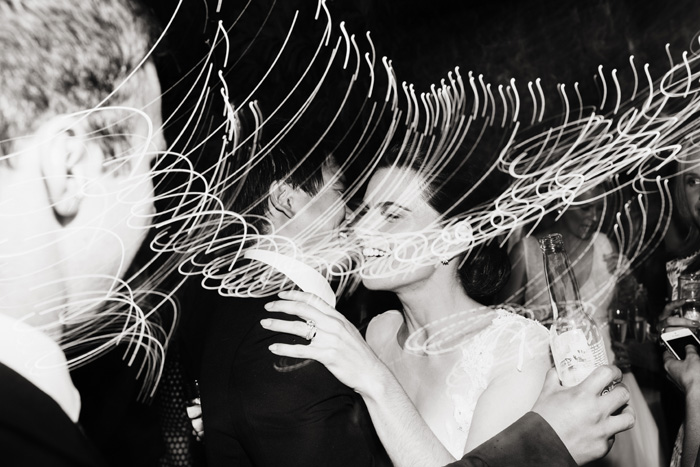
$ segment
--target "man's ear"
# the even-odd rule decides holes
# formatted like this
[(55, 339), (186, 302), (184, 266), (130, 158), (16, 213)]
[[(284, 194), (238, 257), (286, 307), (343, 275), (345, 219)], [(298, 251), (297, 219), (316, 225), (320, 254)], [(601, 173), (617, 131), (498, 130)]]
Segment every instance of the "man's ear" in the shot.
[(296, 204), (296, 190), (286, 183), (281, 181), (275, 181), (270, 186), (268, 196), (268, 207), (273, 214), (278, 213), (290, 219), (297, 213)]
[(88, 144), (85, 130), (86, 126), (85, 119), (61, 116), (52, 119), (41, 125), (37, 134), (42, 141), (39, 157), (39, 163), (50, 203), (58, 221), (63, 225), (68, 224), (78, 213), (83, 196), (83, 187), (91, 178), (100, 173), (102, 162), (102, 156), (98, 146), (94, 143)]

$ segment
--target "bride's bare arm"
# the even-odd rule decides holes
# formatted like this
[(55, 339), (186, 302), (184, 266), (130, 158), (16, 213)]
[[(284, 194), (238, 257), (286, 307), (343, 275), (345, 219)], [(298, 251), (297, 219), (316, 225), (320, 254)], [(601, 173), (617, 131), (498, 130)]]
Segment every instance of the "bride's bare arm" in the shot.
[(433, 433), (419, 414), (417, 410), (404, 391), (387, 367), (382, 364), (383, 368), (382, 372), (377, 372), (378, 377), (374, 388), (360, 392), (367, 406), (376, 430), (395, 466), (443, 466), (455, 460)]
[[(265, 306), (268, 310), (290, 314), (315, 323), (316, 333), (309, 345), (273, 344), (270, 349), (273, 353), (284, 356), (316, 360), (323, 364), (342, 382), (363, 396), (377, 433), (395, 466), (442, 466), (455, 460), (430, 430), (401, 386), (391, 372), (379, 359), (352, 324), (347, 321), (341, 314), (314, 295), (296, 291), (279, 293), (282, 300), (270, 302)], [(269, 330), (294, 334), (303, 337), (307, 336), (310, 327), (304, 322), (267, 319), (261, 321), (261, 325)]]
[[(515, 361), (510, 370), (493, 379), (479, 398), (473, 416), (464, 452), (470, 451), (503, 430), (533, 408), (541, 390), (547, 373), (551, 366), (548, 353), (543, 352), (540, 356), (524, 363), (521, 370), (517, 370)], [(517, 357), (518, 356), (513, 356), (514, 361)]]

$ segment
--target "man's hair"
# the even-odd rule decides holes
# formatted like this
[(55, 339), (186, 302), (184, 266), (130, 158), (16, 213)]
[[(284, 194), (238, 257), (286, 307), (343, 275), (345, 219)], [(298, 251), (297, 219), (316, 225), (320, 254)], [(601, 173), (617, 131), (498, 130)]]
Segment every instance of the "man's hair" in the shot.
[(302, 190), (311, 196), (315, 196), (324, 185), (322, 167), (334, 166), (336, 162), (332, 155), (325, 154), (323, 151), (317, 150), (309, 154), (298, 153), (287, 147), (276, 146), (271, 152), (260, 159), (248, 170), (244, 181), (233, 202), (234, 211), (255, 217), (250, 219), (249, 223), (263, 233), (267, 233), (265, 229), (266, 224), (261, 218), (266, 216), (268, 209), (267, 203), (270, 186), (275, 182), (285, 182), (293, 188)]
[[(154, 22), (143, 7), (129, 0), (0, 0), (0, 131), (0, 155), (12, 153), (13, 139), (33, 133), (42, 122), (55, 116), (93, 108), (121, 84), (150, 50), (155, 35)], [(128, 127), (116, 123), (119, 119), (119, 112), (101, 112), (93, 112), (88, 119), (89, 128), (100, 136), (107, 132), (111, 135), (129, 135)], [(139, 79), (125, 82), (109, 105), (130, 103), (139, 93)]]

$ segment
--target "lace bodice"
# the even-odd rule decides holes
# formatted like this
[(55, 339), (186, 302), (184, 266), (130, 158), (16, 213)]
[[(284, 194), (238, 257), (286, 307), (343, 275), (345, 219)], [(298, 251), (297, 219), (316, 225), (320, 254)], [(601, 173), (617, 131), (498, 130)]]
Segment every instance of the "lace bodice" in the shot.
[[(501, 309), (495, 310), (490, 309), (485, 313), (462, 313), (454, 315), (438, 324), (440, 330), (431, 329), (431, 334), (454, 333), (449, 339), (441, 340), (441, 349), (425, 345), (421, 352), (414, 344), (409, 351), (407, 345), (399, 346), (396, 335), (404, 319), (399, 311), (386, 312), (371, 321), (367, 334), (367, 340), (381, 359), (392, 371), (404, 388), (431, 429), (450, 452), (457, 458), (462, 457), (476, 407), (480, 397), (495, 378), (510, 371), (529, 371), (550, 366), (548, 334), (545, 328), (533, 321)], [(462, 330), (460, 339), (456, 333), (457, 329)], [(475, 332), (462, 332), (470, 328)]]

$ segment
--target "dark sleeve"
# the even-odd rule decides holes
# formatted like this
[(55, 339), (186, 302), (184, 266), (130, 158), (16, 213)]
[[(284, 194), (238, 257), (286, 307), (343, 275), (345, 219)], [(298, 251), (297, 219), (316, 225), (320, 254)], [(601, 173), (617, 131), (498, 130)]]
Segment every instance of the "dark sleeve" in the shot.
[(139, 402), (138, 397), (142, 382), (137, 376), (140, 368), (139, 363), (130, 367), (124, 359), (125, 347), (120, 345), (97, 359), (71, 371), (71, 377), (81, 396), (80, 424), (86, 435), (108, 461), (111, 466), (149, 467), (157, 464), (164, 451), (164, 445), (160, 430), (157, 406), (148, 402)]
[(246, 349), (239, 349), (229, 388), (232, 395), (230, 409), (237, 421), (238, 439), (256, 466), (299, 466), (326, 465), (355, 467), (372, 465), (373, 458), (367, 436), (358, 422), (362, 409), (357, 395), (334, 377), (319, 362), (276, 357), (267, 347), (276, 341), (295, 344), (306, 343), (299, 338), (269, 332), (258, 326), (245, 340)]
[[(202, 379), (200, 383), (204, 416), (207, 455), (210, 467), (237, 465), (241, 458), (248, 458), (253, 466), (303, 466), (324, 465), (357, 467), (377, 465), (373, 432), (367, 432), (368, 425), (362, 422), (368, 415), (357, 394), (341, 383), (318, 362), (297, 360), (273, 355), (268, 348), (271, 343), (303, 344), (309, 341), (290, 335), (274, 333), (261, 328), (259, 319), (275, 315), (264, 310), (264, 300), (248, 299), (237, 303), (237, 314), (216, 317), (216, 324), (208, 344), (219, 341), (214, 353), (206, 352), (202, 367)], [(290, 318), (280, 314), (281, 319)]]
[(450, 464), (451, 467), (503, 467), (508, 466), (531, 467), (577, 467), (576, 463), (559, 437), (547, 422), (539, 415), (533, 412), (529, 412), (513, 424), (492, 438), (465, 455), (462, 459)]
[(0, 363), (0, 457), (2, 465), (17, 466), (70, 467), (105, 467), (106, 465), (98, 452), (81, 430), (77, 424), (73, 423), (60, 406), (44, 392), (13, 370)]

